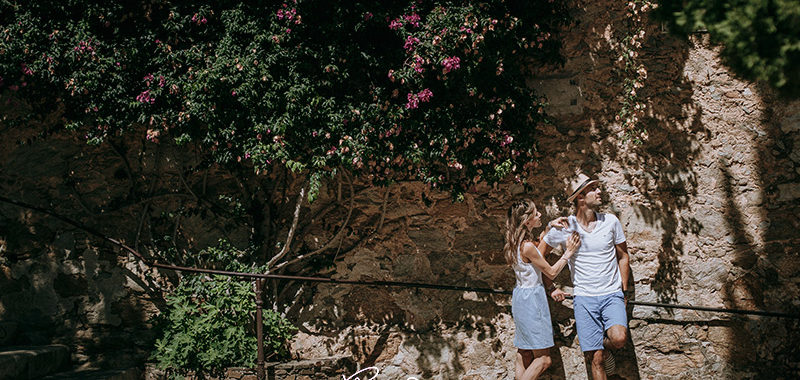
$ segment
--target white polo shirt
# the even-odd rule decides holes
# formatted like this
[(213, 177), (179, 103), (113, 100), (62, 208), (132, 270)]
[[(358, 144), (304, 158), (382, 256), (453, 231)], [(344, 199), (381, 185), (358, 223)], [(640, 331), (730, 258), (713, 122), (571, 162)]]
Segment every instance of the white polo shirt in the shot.
[(615, 215), (600, 213), (596, 213), (597, 222), (592, 232), (586, 232), (574, 215), (569, 215), (569, 227), (559, 230), (552, 227), (545, 236), (544, 241), (551, 247), (565, 246), (567, 238), (576, 230), (580, 235), (581, 241), (580, 249), (568, 260), (575, 296), (602, 296), (623, 290), (616, 253), (615, 245), (626, 241), (621, 223)]

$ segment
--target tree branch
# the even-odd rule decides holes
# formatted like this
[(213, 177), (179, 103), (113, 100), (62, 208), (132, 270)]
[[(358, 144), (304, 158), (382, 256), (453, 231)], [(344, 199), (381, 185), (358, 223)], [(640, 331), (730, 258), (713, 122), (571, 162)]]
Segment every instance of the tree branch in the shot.
[(296, 204), (293, 219), (292, 225), (288, 233), (286, 242), (279, 253), (272, 258), (267, 264), (268, 272), (272, 267), (272, 266), (284, 256), (289, 250), (293, 237), (295, 230), (297, 226), (299, 217), (300, 209), (302, 204), (305, 199), (305, 193), (307, 187), (303, 186), (300, 191)]
[(342, 226), (339, 230), (337, 234), (322, 247), (315, 251), (297, 257), (291, 260), (283, 262), (275, 266), (275, 269), (279, 269), (323, 252), (332, 247), (335, 242), (340, 239), (344, 239), (342, 235), (346, 228), (352, 215), (354, 207), (354, 199), (355, 197), (354, 186), (351, 179), (350, 184), (350, 199), (347, 216)]

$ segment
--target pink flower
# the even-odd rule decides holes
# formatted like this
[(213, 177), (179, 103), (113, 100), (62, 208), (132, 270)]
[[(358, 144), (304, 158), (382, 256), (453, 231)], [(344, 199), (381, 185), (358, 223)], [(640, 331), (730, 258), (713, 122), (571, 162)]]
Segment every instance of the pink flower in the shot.
[(159, 76), (159, 87), (162, 87), (163, 88), (165, 84), (165, 78), (163, 76)]
[(284, 11), (281, 9), (280, 8), (277, 12), (277, 17), (280, 21), (281, 20), (284, 18)]
[(501, 148), (502, 147), (507, 145), (513, 142), (513, 137), (508, 135), (505, 135), (503, 139), (500, 143)]
[(21, 70), (23, 74), (28, 75), (33, 75), (33, 71), (24, 63), (21, 63)]
[(152, 141), (156, 143), (158, 142), (158, 136), (160, 135), (160, 131), (158, 130), (148, 129), (146, 135), (147, 140)]
[(460, 58), (456, 56), (455, 56), (443, 59), (442, 64), (442, 66), (444, 66), (443, 72), (446, 73), (460, 68)]
[(234, 89), (231, 93), (232, 96), (237, 96), (237, 93)]
[(139, 94), (135, 99), (141, 103), (150, 104), (154, 103), (155, 99), (151, 95), (149, 90), (146, 90)]
[(417, 38), (412, 36), (408, 36), (404, 45), (404, 50), (405, 48), (408, 52), (414, 49), (414, 44), (418, 43), (421, 41)]
[(428, 102), (433, 95), (432, 91), (431, 90), (426, 88), (417, 94), (418, 97), (421, 102)]
[(374, 15), (370, 12), (366, 12), (364, 15), (364, 20), (370, 20), (373, 16)]
[(286, 31), (287, 34), (291, 33), (291, 29), (289, 28), (287, 28)]
[(420, 73), (424, 71), (424, 69), (422, 66), (424, 62), (424, 61), (420, 56), (416, 56), (415, 59), (414, 68), (416, 72)]
[(403, 18), (415, 27), (419, 27), (420, 16), (415, 13), (410, 14), (412, 15), (404, 15)]
[(419, 101), (417, 95), (412, 93), (408, 93), (407, 95), (407, 99), (408, 101), (406, 105), (406, 109), (414, 109), (418, 108), (418, 105)]
[(408, 101), (406, 105), (406, 109), (414, 109), (418, 108), (420, 102), (429, 102), (434, 93), (429, 89), (425, 89), (416, 94), (412, 93), (407, 93), (407, 99)]
[(393, 30), (397, 30), (401, 28), (403, 26), (402, 22), (398, 19), (394, 19), (396, 20), (391, 21), (389, 25), (389, 28)]

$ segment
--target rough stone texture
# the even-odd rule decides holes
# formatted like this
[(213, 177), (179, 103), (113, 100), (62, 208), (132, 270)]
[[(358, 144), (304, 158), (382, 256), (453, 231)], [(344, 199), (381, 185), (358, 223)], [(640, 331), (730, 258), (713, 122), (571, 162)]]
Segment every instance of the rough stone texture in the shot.
[[(417, 183), (400, 183), (383, 190), (356, 182), (354, 211), (340, 253), (326, 255), (330, 267), (310, 274), (302, 262), (286, 271), (352, 280), (387, 280), (512, 289), (514, 279), (501, 254), (504, 212), (513, 199), (531, 197), (540, 205), (546, 220), (569, 212), (562, 190), (576, 169), (597, 173), (604, 183), (606, 211), (616, 213), (624, 225), (632, 258), (633, 279), (637, 300), (747, 309), (752, 308), (798, 313), (800, 309), (800, 221), (800, 102), (779, 99), (766, 87), (740, 80), (728, 72), (718, 56), (718, 49), (702, 34), (685, 41), (661, 32), (661, 25), (648, 21), (640, 58), (649, 75), (639, 94), (646, 103), (646, 137), (640, 145), (629, 141), (614, 117), (618, 113), (622, 79), (613, 68), (626, 20), (623, 1), (574, 2), (576, 22), (564, 33), (565, 66), (538, 70), (530, 82), (551, 98), (556, 123), (539, 129), (541, 158), (531, 189), (512, 183), (474, 189), (460, 204)], [(513, 327), (508, 296), (438, 290), (280, 283), (280, 306), (300, 329), (291, 346), (295, 357), (309, 360), (337, 355), (352, 356), (359, 368), (378, 367), (382, 378), (481, 379), (513, 378)], [(147, 320), (163, 303), (163, 291), (175, 275), (154, 272), (81, 232), (42, 216), (0, 203), (0, 321), (17, 323), (17, 343), (59, 342), (72, 346), (76, 362), (125, 363), (145, 359), (153, 339)], [(206, 247), (226, 235), (236, 244), (246, 245), (250, 230), (246, 225), (213, 213), (187, 213), (177, 222), (164, 216), (195, 205), (196, 199), (234, 192), (239, 186), (223, 168), (184, 177), (187, 168), (199, 165), (190, 154), (133, 141), (121, 154), (108, 146), (89, 147), (63, 133), (40, 140), (19, 130), (16, 137), (0, 141), (0, 185), (6, 196), (53, 208), (133, 244), (162, 236), (184, 236), (190, 249)], [(800, 325), (794, 320), (635, 306), (631, 312), (630, 343), (616, 355), (619, 376), (626, 379), (721, 378), (795, 378), (800, 376)], [(307, 224), (295, 240), (306, 252), (320, 248), (334, 236), (346, 217), (347, 186), (340, 192), (334, 182), (322, 190), (318, 201), (301, 209)], [(570, 301), (551, 305), (556, 341), (553, 364), (544, 379), (589, 378), (578, 347)], [(285, 236), (292, 205), (288, 195), (286, 204), (273, 211), (279, 236)], [(567, 270), (555, 281), (570, 289)], [(150, 197), (130, 199), (133, 190)]]
[[(268, 380), (290, 380), (321, 379), (338, 380), (346, 376), (351, 377), (357, 375), (356, 363), (348, 356), (335, 356), (331, 357), (291, 361), (282, 363), (272, 362), (265, 364), (265, 374)], [(246, 368), (228, 368), (222, 376), (216, 376), (204, 374), (200, 375), (193, 373), (183, 376), (187, 380), (256, 380), (257, 374), (256, 369)], [(164, 380), (168, 378), (167, 373), (153, 365), (147, 364), (143, 378), (147, 380)]]

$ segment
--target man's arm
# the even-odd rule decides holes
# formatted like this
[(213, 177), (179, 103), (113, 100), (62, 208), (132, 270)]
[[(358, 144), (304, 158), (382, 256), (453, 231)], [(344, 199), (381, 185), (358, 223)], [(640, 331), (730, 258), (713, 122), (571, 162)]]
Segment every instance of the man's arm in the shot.
[[(630, 268), (629, 257), (627, 246), (627, 242), (623, 242), (615, 245), (616, 252), (620, 273), (622, 284), (622, 288), (623, 292), (627, 292), (629, 279), (631, 270)], [(627, 294), (626, 299), (627, 301)]]

